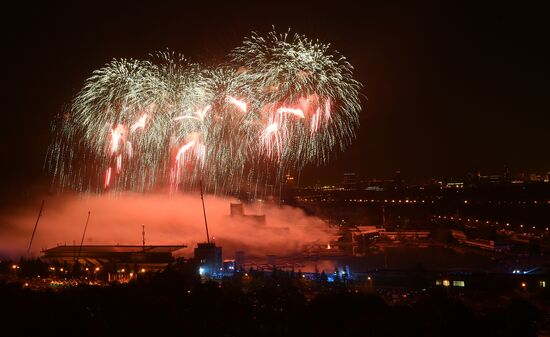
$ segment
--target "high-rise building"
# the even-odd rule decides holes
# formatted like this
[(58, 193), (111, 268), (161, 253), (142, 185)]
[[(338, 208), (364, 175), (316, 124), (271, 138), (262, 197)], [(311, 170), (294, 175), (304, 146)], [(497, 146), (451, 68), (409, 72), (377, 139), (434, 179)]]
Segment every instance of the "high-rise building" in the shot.
[(349, 173), (344, 173), (344, 178), (343, 185), (345, 189), (357, 189), (358, 187), (358, 181), (357, 176), (355, 173), (351, 172)]
[(243, 251), (236, 251), (235, 254), (235, 268), (238, 269), (243, 268), (244, 264), (246, 263), (246, 259), (245, 252)]
[(396, 171), (395, 172), (394, 180), (395, 186), (398, 190), (399, 189), (403, 188), (403, 181), (401, 173), (402, 172), (398, 170)]
[(504, 182), (508, 182), (512, 181), (512, 176), (511, 171), (508, 165), (509, 164), (505, 164), (504, 169), (503, 180)]
[(479, 186), (480, 182), (480, 175), (481, 177), (480, 171), (476, 168), (467, 173), (467, 187), (474, 188)]

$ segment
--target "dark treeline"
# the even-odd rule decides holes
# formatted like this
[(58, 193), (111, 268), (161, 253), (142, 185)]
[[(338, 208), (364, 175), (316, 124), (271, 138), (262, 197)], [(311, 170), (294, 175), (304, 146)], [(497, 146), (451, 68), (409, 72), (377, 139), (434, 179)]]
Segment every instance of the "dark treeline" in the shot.
[(446, 291), (435, 291), (411, 304), (398, 304), (390, 305), (377, 295), (351, 287), (343, 279), (329, 284), (321, 275), (319, 280), (307, 283), (309, 291), (305, 292), (304, 279), (301, 274), (278, 271), (268, 274), (255, 271), (237, 273), (235, 277), (213, 282), (204, 282), (190, 270), (169, 268), (163, 272), (149, 275), (125, 285), (67, 287), (56, 290), (34, 291), (16, 283), (0, 283), (0, 312), (2, 335), (9, 336), (215, 336), (526, 336), (536, 336), (543, 317), (540, 311), (524, 299), (516, 298), (497, 308), (477, 308), (451, 296)]

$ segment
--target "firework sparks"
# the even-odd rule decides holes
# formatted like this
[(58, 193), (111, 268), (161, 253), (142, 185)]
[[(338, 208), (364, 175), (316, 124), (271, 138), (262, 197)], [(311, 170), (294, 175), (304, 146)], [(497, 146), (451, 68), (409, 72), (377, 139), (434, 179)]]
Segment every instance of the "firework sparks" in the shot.
[(120, 173), (122, 169), (122, 156), (120, 153), (117, 157), (116, 161), (117, 167), (117, 173)]
[(110, 185), (111, 177), (111, 167), (109, 167), (106, 171), (105, 175), (104, 188), (106, 188)]
[(126, 144), (127, 154), (129, 158), (132, 158), (133, 154), (133, 152), (132, 143), (128, 141)]
[(124, 134), (125, 130), (124, 126), (119, 124), (116, 128), (111, 130), (111, 147), (110, 145), (111, 150), (111, 154), (115, 154), (118, 150), (119, 144)]
[(203, 120), (207, 112), (211, 110), (211, 105), (207, 105), (204, 109), (200, 110), (198, 110), (194, 113), (200, 118), (198, 119)]
[[(273, 171), (300, 171), (308, 163), (324, 164), (335, 150), (344, 150), (354, 138), (359, 122), (359, 83), (353, 79), (352, 67), (342, 56), (331, 50), (329, 46), (302, 36), (272, 32), (264, 36), (254, 33), (230, 53), (226, 65), (207, 69), (169, 52), (157, 53), (148, 60), (114, 60), (92, 74), (74, 100), (69, 112), (54, 125), (54, 140), (49, 149), (48, 162), (56, 180), (63, 185), (90, 191), (99, 191), (103, 189), (145, 191), (168, 183), (175, 186), (192, 186), (201, 179), (207, 188), (222, 192), (235, 191), (278, 179), (282, 175)], [(116, 185), (112, 180), (116, 174)]]
[(177, 153), (175, 158), (177, 163), (180, 164), (185, 160), (185, 152), (187, 151), (195, 145), (195, 141), (189, 141), (191, 142), (187, 143), (181, 147)]
[(325, 120), (329, 121), (331, 114), (331, 103), (330, 98), (327, 98), (325, 101), (325, 107), (324, 112)]
[(244, 112), (248, 111), (247, 110), (247, 103), (241, 100), (239, 100), (233, 97), (228, 95), (227, 97), (226, 95), (226, 101), (234, 105)]
[(261, 134), (261, 141), (264, 149), (268, 156), (272, 158), (274, 154), (280, 155), (282, 146), (280, 135), (278, 133), (279, 126), (277, 122), (273, 122), (266, 127)]
[(281, 114), (288, 113), (292, 114), (301, 118), (305, 118), (304, 111), (303, 113), (302, 109), (296, 108), (290, 108), (282, 107), (277, 110), (277, 112)]
[(190, 118), (190, 119), (203, 120), (207, 112), (211, 110), (211, 105), (207, 105), (204, 109), (195, 111), (195, 113), (193, 113), (197, 116), (187, 115), (179, 116), (175, 118), (174, 117), (174, 121), (177, 121), (185, 119)]
[(148, 114), (144, 114), (144, 115), (140, 117), (138, 121), (132, 125), (130, 129), (132, 134), (133, 132), (137, 131), (136, 130), (140, 128), (144, 128), (145, 126), (145, 122), (148, 116), (146, 115)]
[(318, 131), (320, 124), (320, 118), (321, 112), (319, 108), (318, 107), (315, 113), (311, 118), (310, 123), (310, 133), (312, 134)]

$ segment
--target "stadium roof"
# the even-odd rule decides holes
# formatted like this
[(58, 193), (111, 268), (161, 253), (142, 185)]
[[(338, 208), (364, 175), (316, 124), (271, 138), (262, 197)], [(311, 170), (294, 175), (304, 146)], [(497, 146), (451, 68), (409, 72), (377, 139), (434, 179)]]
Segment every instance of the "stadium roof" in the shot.
[(81, 246), (75, 245), (63, 245), (43, 250), (43, 258), (47, 259), (72, 262), (78, 259), (80, 263), (88, 263), (96, 265), (100, 264), (117, 263), (137, 263), (141, 264), (160, 263), (168, 263), (172, 261), (174, 252), (187, 247), (186, 245), (161, 245), (157, 246), (123, 245), (85, 245)]

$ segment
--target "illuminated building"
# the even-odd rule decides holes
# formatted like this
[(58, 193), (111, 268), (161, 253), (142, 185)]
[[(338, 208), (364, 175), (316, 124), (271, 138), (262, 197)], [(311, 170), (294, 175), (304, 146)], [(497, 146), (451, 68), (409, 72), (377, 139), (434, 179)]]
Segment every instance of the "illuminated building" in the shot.
[(230, 273), (228, 274), (234, 273), (236, 269), (235, 264), (235, 260), (224, 260), (223, 263), (223, 272), (226, 273)]
[(197, 262), (199, 266), (199, 272), (201, 276), (217, 276), (221, 274), (223, 265), (222, 262), (222, 247), (215, 246), (215, 243), (198, 243), (197, 247), (194, 250), (194, 257)]

